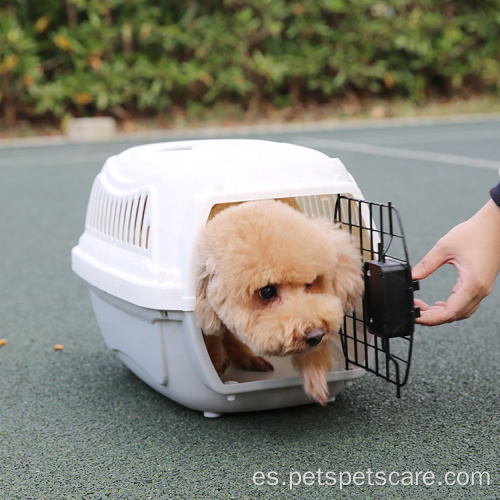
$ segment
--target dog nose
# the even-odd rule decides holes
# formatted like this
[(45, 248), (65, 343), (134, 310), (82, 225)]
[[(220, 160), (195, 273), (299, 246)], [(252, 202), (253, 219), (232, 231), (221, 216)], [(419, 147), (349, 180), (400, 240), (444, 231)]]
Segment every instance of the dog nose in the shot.
[(321, 341), (325, 334), (325, 332), (320, 328), (313, 328), (305, 333), (305, 340), (308, 345), (312, 347), (317, 346)]

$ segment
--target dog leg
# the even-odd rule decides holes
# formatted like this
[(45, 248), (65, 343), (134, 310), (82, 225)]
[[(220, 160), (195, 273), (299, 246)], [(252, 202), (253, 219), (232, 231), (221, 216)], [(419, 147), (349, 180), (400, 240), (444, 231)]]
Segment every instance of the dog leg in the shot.
[(217, 335), (207, 335), (203, 334), (205, 343), (209, 356), (216, 371), (219, 376), (222, 375), (229, 365), (229, 361), (227, 357), (226, 351), (223, 344), (223, 334)]
[(261, 357), (254, 354), (252, 350), (233, 335), (230, 331), (225, 331), (223, 338), (223, 345), (230, 361), (232, 362), (237, 366), (246, 370), (253, 371), (263, 371), (261, 372), (273, 371), (273, 366), (268, 361)]
[(325, 343), (305, 353), (295, 355), (293, 358), (293, 365), (302, 373), (304, 380), (304, 389), (309, 398), (315, 400), (325, 407), (329, 397), (329, 392), (325, 374), (328, 373), (333, 365), (333, 355), (329, 345)]

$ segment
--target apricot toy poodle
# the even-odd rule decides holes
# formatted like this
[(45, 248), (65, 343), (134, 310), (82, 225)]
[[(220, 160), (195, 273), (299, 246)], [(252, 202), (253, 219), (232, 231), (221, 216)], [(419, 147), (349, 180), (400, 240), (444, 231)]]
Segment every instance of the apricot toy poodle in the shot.
[(280, 201), (267, 200), (247, 202), (224, 209), (210, 220), (203, 229), (198, 242), (197, 297), (195, 312), (197, 321), (203, 332), (208, 352), (216, 370), (221, 375), (230, 362), (247, 370), (270, 371), (273, 366), (261, 356), (291, 356), (293, 364), (303, 376), (305, 393), (324, 406), (329, 397), (326, 375), (332, 369), (334, 362), (330, 341), (342, 326), (344, 314), (351, 312), (363, 292), (362, 263), (360, 252), (353, 244), (349, 233), (340, 229), (330, 220), (318, 217), (308, 217), (291, 206)]

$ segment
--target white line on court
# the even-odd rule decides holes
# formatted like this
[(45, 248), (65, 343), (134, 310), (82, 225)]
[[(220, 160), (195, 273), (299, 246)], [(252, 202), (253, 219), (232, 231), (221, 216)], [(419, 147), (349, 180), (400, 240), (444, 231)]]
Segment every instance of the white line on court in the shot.
[(301, 145), (333, 150), (348, 151), (366, 154), (398, 158), (449, 164), (476, 168), (491, 169), (496, 170), (500, 169), (500, 161), (491, 160), (459, 156), (447, 154), (429, 152), (387, 147), (361, 143), (335, 140), (320, 139), (302, 136), (295, 136), (294, 140)]
[[(416, 133), (415, 131), (426, 126), (438, 124), (456, 123), (473, 125), (480, 118), (485, 121), (485, 117), (468, 117), (467, 121), (445, 120), (434, 120), (411, 121), (386, 119), (379, 122), (343, 123), (282, 124), (278, 126), (219, 129), (210, 129), (169, 132), (163, 131), (144, 136), (144, 140), (150, 142), (152, 138), (158, 136), (158, 140), (182, 140), (187, 134), (192, 139), (206, 138), (206, 134), (210, 131), (215, 134), (214, 138), (244, 135), (251, 132), (258, 133), (267, 130), (271, 141), (274, 133), (308, 133), (333, 129), (340, 130), (357, 130), (363, 127), (373, 130), (410, 126), (415, 127), (411, 136), (403, 136), (393, 135), (391, 142), (399, 144), (407, 144), (423, 142), (449, 142), (500, 138), (500, 130), (494, 130), (499, 117), (494, 115), (492, 128), (488, 130), (465, 130), (422, 132)], [(9, 141), (0, 144), (0, 168), (39, 167), (87, 164), (102, 164), (110, 156), (117, 153), (117, 144), (126, 143), (130, 141), (130, 146), (140, 142), (140, 135), (120, 136), (116, 140), (105, 143), (70, 143), (67, 139), (47, 140), (19, 140), (9, 146)], [(332, 140), (300, 136), (295, 138), (300, 144), (321, 147), (328, 149), (354, 152), (406, 159), (411, 159), (495, 170), (500, 168), (500, 161), (421, 151), (369, 144), (363, 141), (379, 140), (381, 138), (373, 135), (359, 138), (360, 142)], [(72, 146), (76, 148), (57, 155), (52, 154), (60, 146)], [(29, 150), (29, 146), (42, 146), (41, 150), (34, 152)], [(98, 152), (91, 149), (98, 146)], [(20, 155), (15, 152), (23, 151)]]
[(500, 144), (500, 130), (472, 130), (453, 131), (437, 131), (421, 133), (414, 133), (401, 135), (395, 134), (387, 134), (386, 138), (381, 137), (380, 134), (376, 135), (365, 135), (356, 137), (356, 142), (369, 143), (379, 141), (389, 140), (392, 145), (428, 143), (441, 143), (446, 142), (450, 143), (459, 142), (475, 142), (483, 140), (488, 140), (497, 139)]

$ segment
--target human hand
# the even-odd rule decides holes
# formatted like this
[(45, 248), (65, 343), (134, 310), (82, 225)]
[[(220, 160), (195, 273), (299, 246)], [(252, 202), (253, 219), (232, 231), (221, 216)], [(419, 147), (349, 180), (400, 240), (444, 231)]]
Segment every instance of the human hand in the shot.
[(415, 319), (416, 323), (429, 326), (452, 322), (470, 317), (478, 308), (481, 302), (491, 291), (497, 275), (500, 269), (500, 208), (491, 200), (470, 219), (463, 223), (456, 226), (440, 239), (421, 261), (412, 269), (413, 280), (422, 280), (446, 263), (454, 265), (459, 275), (451, 294), (446, 301), (439, 301), (431, 306), (419, 299), (415, 299), (415, 305), (420, 307), (421, 313), (420, 317)]

